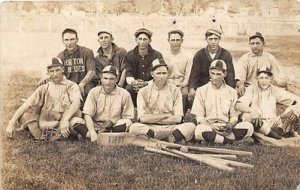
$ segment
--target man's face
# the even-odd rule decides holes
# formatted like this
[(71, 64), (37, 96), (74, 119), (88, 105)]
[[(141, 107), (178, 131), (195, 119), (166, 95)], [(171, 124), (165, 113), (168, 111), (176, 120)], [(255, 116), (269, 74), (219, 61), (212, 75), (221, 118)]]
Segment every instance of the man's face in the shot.
[(183, 41), (183, 40), (180, 34), (176, 33), (172, 34), (170, 34), (170, 36), (168, 40), (169, 44), (170, 44), (170, 48), (173, 49), (180, 49), (181, 45)]
[(153, 78), (153, 80), (156, 86), (160, 87), (164, 86), (165, 82), (166, 83), (168, 76), (168, 70), (165, 66), (161, 66), (155, 69), (155, 70), (151, 72), (151, 74)]
[(271, 85), (272, 77), (265, 73), (260, 73), (257, 77), (258, 84), (261, 89), (264, 90), (265, 90)]
[(113, 40), (110, 34), (106, 33), (100, 33), (100, 35), (98, 37), (98, 42), (99, 42), (101, 47), (104, 49), (106, 49), (111, 46), (111, 44)]
[(137, 45), (138, 43), (138, 48), (141, 50), (147, 49), (150, 43), (151, 43), (151, 39), (149, 39), (147, 35), (142, 33), (136, 38)]
[(63, 67), (61, 66), (56, 66), (54, 67), (50, 67), (48, 70), (48, 75), (49, 75), (51, 80), (56, 84), (62, 81), (63, 79)]
[(206, 39), (208, 47), (211, 51), (216, 51), (218, 49), (220, 40), (220, 36), (219, 38), (218, 36), (213, 34), (213, 35), (208, 36)]
[(250, 46), (253, 53), (257, 55), (261, 55), (261, 54), (263, 51), (264, 44), (263, 43), (259, 37), (258, 37), (251, 39), (249, 43)]
[(117, 80), (117, 76), (111, 73), (103, 73), (101, 79), (101, 84), (104, 89), (107, 93), (109, 93), (113, 91), (116, 85)]
[(62, 40), (64, 44), (66, 49), (70, 52), (74, 50), (76, 48), (78, 40), (76, 37), (76, 34), (72, 33), (66, 33), (63, 35), (63, 39)]
[(220, 87), (223, 82), (225, 75), (226, 77), (226, 72), (224, 73), (222, 73), (224, 72), (218, 69), (210, 69), (209, 72), (211, 80), (211, 82), (214, 86), (219, 87)]

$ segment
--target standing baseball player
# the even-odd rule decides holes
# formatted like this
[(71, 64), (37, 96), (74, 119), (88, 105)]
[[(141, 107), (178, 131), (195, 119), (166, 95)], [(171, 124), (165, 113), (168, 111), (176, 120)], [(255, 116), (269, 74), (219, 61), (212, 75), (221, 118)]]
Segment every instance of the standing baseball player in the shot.
[(124, 59), (127, 53), (127, 52), (124, 48), (120, 47), (119, 47), (112, 41), (114, 40), (113, 36), (111, 32), (107, 30), (102, 30), (98, 32), (98, 42), (100, 43), (100, 47), (97, 52), (99, 52), (98, 53), (95, 58), (96, 66), (96, 77), (97, 83), (99, 83), (100, 77), (100, 75), (105, 66), (111, 65), (117, 68), (120, 74), (118, 80), (118, 86), (123, 87), (125, 83), (125, 78), (126, 70), (124, 62)]
[(144, 28), (140, 28), (135, 33), (135, 38), (137, 45), (133, 50), (129, 51), (125, 58), (126, 70), (126, 82), (127, 84), (126, 89), (130, 94), (132, 98), (135, 108), (136, 104), (137, 93), (139, 89), (147, 85), (148, 85), (148, 81), (152, 80), (151, 71), (152, 66), (151, 64), (153, 60), (158, 59), (162, 59), (162, 54), (152, 48), (150, 44), (151, 42), (152, 32)]
[(182, 96), (179, 88), (171, 84), (169, 84), (167, 80), (168, 76), (168, 68), (166, 64), (157, 60), (153, 60), (151, 74), (153, 78), (153, 83), (139, 90), (137, 100), (138, 100), (137, 105), (138, 119), (141, 123), (135, 123), (131, 125), (129, 131), (134, 133), (145, 134), (152, 138), (161, 139), (165, 139), (171, 142), (179, 142), (183, 140), (188, 141), (192, 139), (194, 133), (195, 125), (192, 123), (182, 123), (183, 112), (182, 103)]
[(88, 93), (90, 89), (97, 85), (93, 82), (96, 72), (95, 65), (94, 54), (92, 50), (82, 46), (77, 45), (79, 39), (76, 30), (67, 28), (62, 33), (62, 41), (65, 46), (65, 50), (58, 54), (58, 58), (60, 58), (63, 62), (64, 69), (64, 73), (68, 79), (78, 84), (80, 89), (81, 94), (85, 97)]
[(49, 82), (38, 87), (22, 106), (20, 106), (11, 119), (6, 129), (6, 135), (11, 138), (12, 138), (17, 122), (18, 122), (22, 129), (27, 128), (35, 139), (39, 139), (54, 140), (60, 138), (60, 136), (67, 137), (69, 136), (74, 126), (80, 123), (84, 123), (83, 119), (81, 118), (80, 105), (82, 99), (78, 85), (70, 80), (67, 80), (63, 74), (64, 70), (62, 65), (59, 59), (53, 58), (51, 64), (47, 66), (48, 75), (51, 77)]
[[(237, 100), (237, 94), (235, 89), (225, 83), (224, 79), (227, 73), (227, 67), (226, 63), (222, 60), (215, 60), (210, 64), (209, 71), (211, 80), (206, 85), (202, 86), (197, 89), (191, 112), (196, 115), (197, 125), (195, 131), (195, 139), (198, 140), (222, 144), (232, 143), (236, 140), (240, 140), (244, 138), (251, 137), (253, 133), (253, 125), (249, 122), (242, 122), (238, 123), (238, 113), (235, 109), (235, 105)], [(253, 141), (253, 139), (248, 138), (248, 139)]]
[[(273, 79), (273, 74), (270, 68), (260, 68), (257, 72), (257, 83), (248, 87), (244, 95), (240, 97), (236, 105), (236, 109), (244, 113), (242, 118), (247, 121), (251, 121), (253, 124), (256, 131), (265, 135), (273, 138), (280, 139), (284, 136), (289, 135), (296, 136), (295, 127), (300, 115), (300, 106), (298, 101), (296, 101), (300, 98), (293, 94), (271, 84)], [(282, 115), (277, 116), (276, 104), (282, 104), (288, 106), (288, 107)]]
[(234, 88), (235, 86), (235, 73), (233, 65), (232, 56), (230, 52), (223, 48), (219, 46), (221, 38), (222, 31), (217, 28), (213, 28), (207, 30), (205, 34), (207, 45), (208, 46), (198, 51), (195, 55), (193, 59), (193, 63), (188, 85), (189, 91), (188, 97), (190, 102), (192, 102), (194, 98), (195, 94), (197, 88), (202, 86), (208, 83), (210, 78), (209, 72), (209, 68), (213, 60), (222, 60), (226, 63), (227, 73), (224, 79), (226, 84)]
[(81, 125), (81, 132), (78, 131), (81, 135), (90, 138), (92, 142), (96, 141), (98, 133), (103, 132), (123, 132), (128, 131), (128, 127), (132, 124), (132, 120), (134, 116), (134, 109), (132, 101), (129, 93), (124, 89), (120, 87), (116, 84), (118, 79), (118, 69), (115, 67), (110, 65), (105, 67), (102, 71), (101, 78), (101, 85), (96, 87), (92, 89), (88, 95), (83, 108), (84, 119), (86, 124), (86, 128)]
[(238, 92), (239, 96), (242, 96), (245, 92), (246, 88), (252, 84), (256, 84), (256, 73), (258, 69), (268, 67), (271, 71), (273, 73), (274, 81), (276, 85), (282, 87), (286, 87), (288, 79), (283, 72), (282, 66), (281, 65), (272, 54), (269, 53), (264, 50), (265, 40), (260, 32), (257, 32), (249, 37), (249, 44), (251, 48), (251, 52), (245, 54), (239, 59), (235, 69), (236, 73), (235, 80), (236, 78), (236, 85)]
[(191, 53), (186, 50), (181, 48), (181, 46), (183, 42), (184, 33), (180, 30), (172, 30), (168, 32), (168, 40), (170, 47), (167, 51), (163, 53), (163, 56), (165, 61), (168, 66), (169, 75), (168, 78), (168, 83), (173, 84), (179, 88), (180, 88), (183, 98), (183, 107), (184, 113), (187, 111), (188, 107), (188, 101), (187, 97), (188, 93), (188, 82), (191, 70), (193, 57)]

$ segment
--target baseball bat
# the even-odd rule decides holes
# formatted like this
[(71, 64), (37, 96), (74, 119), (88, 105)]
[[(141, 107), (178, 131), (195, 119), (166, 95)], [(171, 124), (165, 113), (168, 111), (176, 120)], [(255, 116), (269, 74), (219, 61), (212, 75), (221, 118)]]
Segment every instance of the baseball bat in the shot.
[[(183, 158), (183, 157), (166, 151), (159, 149), (149, 147), (145, 147), (144, 150), (148, 152), (163, 154), (170, 156), (181, 158)], [(197, 157), (198, 155), (200, 156), (204, 156), (216, 158), (223, 158), (232, 159), (236, 159), (237, 157), (236, 155), (232, 155), (218, 154), (193, 154), (189, 153), (189, 154)]]
[(210, 158), (212, 157), (205, 156), (201, 157), (199, 156), (195, 157), (186, 153), (180, 152), (180, 151), (162, 147), (162, 149), (168, 152), (170, 152), (184, 157), (195, 161), (201, 163), (203, 163), (209, 166), (210, 166), (226, 171), (234, 171), (234, 168), (227, 166), (227, 164), (223, 162), (220, 162), (215, 159)]
[(144, 135), (131, 133), (100, 133), (98, 136), (98, 141), (97, 139), (98, 144), (100, 144), (106, 146), (116, 146), (132, 144), (137, 146), (144, 147), (151, 147), (156, 148), (163, 147), (172, 148), (176, 148), (181, 149), (179, 148), (185, 147), (189, 150), (208, 152), (212, 153), (225, 154), (231, 154), (243, 156), (251, 156), (252, 152), (234, 150), (218, 148), (199, 147), (191, 146), (186, 146), (174, 143), (167, 142), (158, 140), (157, 139), (149, 138)]

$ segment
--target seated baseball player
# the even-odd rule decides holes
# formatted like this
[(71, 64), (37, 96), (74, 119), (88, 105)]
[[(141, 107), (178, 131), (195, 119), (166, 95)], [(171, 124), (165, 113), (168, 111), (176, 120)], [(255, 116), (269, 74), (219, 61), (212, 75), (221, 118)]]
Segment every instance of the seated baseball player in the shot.
[(94, 88), (90, 91), (85, 102), (83, 109), (84, 118), (86, 125), (86, 127), (81, 126), (81, 131), (78, 131), (80, 134), (90, 138), (92, 142), (97, 140), (98, 133), (103, 132), (123, 132), (128, 131), (128, 127), (132, 124), (132, 120), (134, 116), (134, 108), (132, 100), (128, 91), (120, 87), (116, 84), (118, 80), (118, 71), (116, 67), (110, 65), (105, 67), (102, 71), (101, 80), (101, 85)]
[(10, 121), (6, 129), (6, 133), (7, 137), (11, 138), (18, 122), (22, 129), (28, 128), (32, 136), (36, 139), (55, 140), (61, 137), (61, 135), (66, 138), (70, 135), (73, 127), (79, 123), (84, 123), (84, 120), (81, 118), (80, 105), (82, 99), (79, 87), (76, 83), (66, 79), (63, 73), (65, 71), (57, 58), (53, 58), (51, 64), (47, 66), (48, 75), (51, 77), (49, 82), (38, 87), (28, 99), (17, 110)]
[(203, 86), (197, 89), (191, 112), (196, 115), (197, 125), (195, 131), (195, 140), (206, 141), (212, 143), (227, 144), (227, 143), (231, 144), (236, 140), (242, 140), (240, 139), (251, 137), (253, 133), (253, 125), (249, 122), (244, 122), (238, 123), (238, 113), (234, 107), (236, 103), (237, 99), (237, 91), (225, 83), (224, 78), (227, 74), (226, 63), (222, 60), (214, 60), (211, 64), (209, 68), (210, 82)]
[[(300, 107), (297, 101), (299, 97), (281, 88), (277, 87), (272, 84), (273, 76), (271, 69), (265, 67), (258, 70), (256, 75), (257, 79), (257, 84), (249, 86), (243, 96), (239, 98), (236, 105), (236, 109), (243, 113), (242, 119), (253, 123), (255, 131), (263, 134), (269, 137), (280, 139), (284, 136), (296, 136), (295, 127), (300, 115)], [(282, 104), (288, 106), (288, 107), (282, 115), (277, 116), (276, 104)]]
[(167, 81), (168, 75), (168, 67), (164, 62), (157, 59), (152, 62), (151, 76), (153, 77), (153, 82), (149, 83), (149, 85), (139, 90), (137, 98), (137, 105), (138, 119), (141, 123), (135, 123), (130, 126), (129, 132), (141, 134), (145, 134), (150, 137), (163, 140), (167, 140), (170, 142), (179, 142), (183, 140), (188, 141), (192, 139), (194, 133), (195, 125), (192, 123), (182, 123), (183, 112), (182, 97), (181, 90), (177, 87), (168, 83)]

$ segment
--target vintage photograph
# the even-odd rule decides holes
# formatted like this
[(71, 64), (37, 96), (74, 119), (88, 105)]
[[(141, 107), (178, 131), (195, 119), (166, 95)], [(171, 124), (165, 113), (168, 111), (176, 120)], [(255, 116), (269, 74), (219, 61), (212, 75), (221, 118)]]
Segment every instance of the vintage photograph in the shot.
[(300, 189), (300, 38), (300, 0), (134, 0), (58, 1), (5, 1), (0, 4), (0, 106), (2, 127), (0, 136), (0, 189), (7, 190), (57, 189), (61, 190), (120, 189), (283, 189)]

